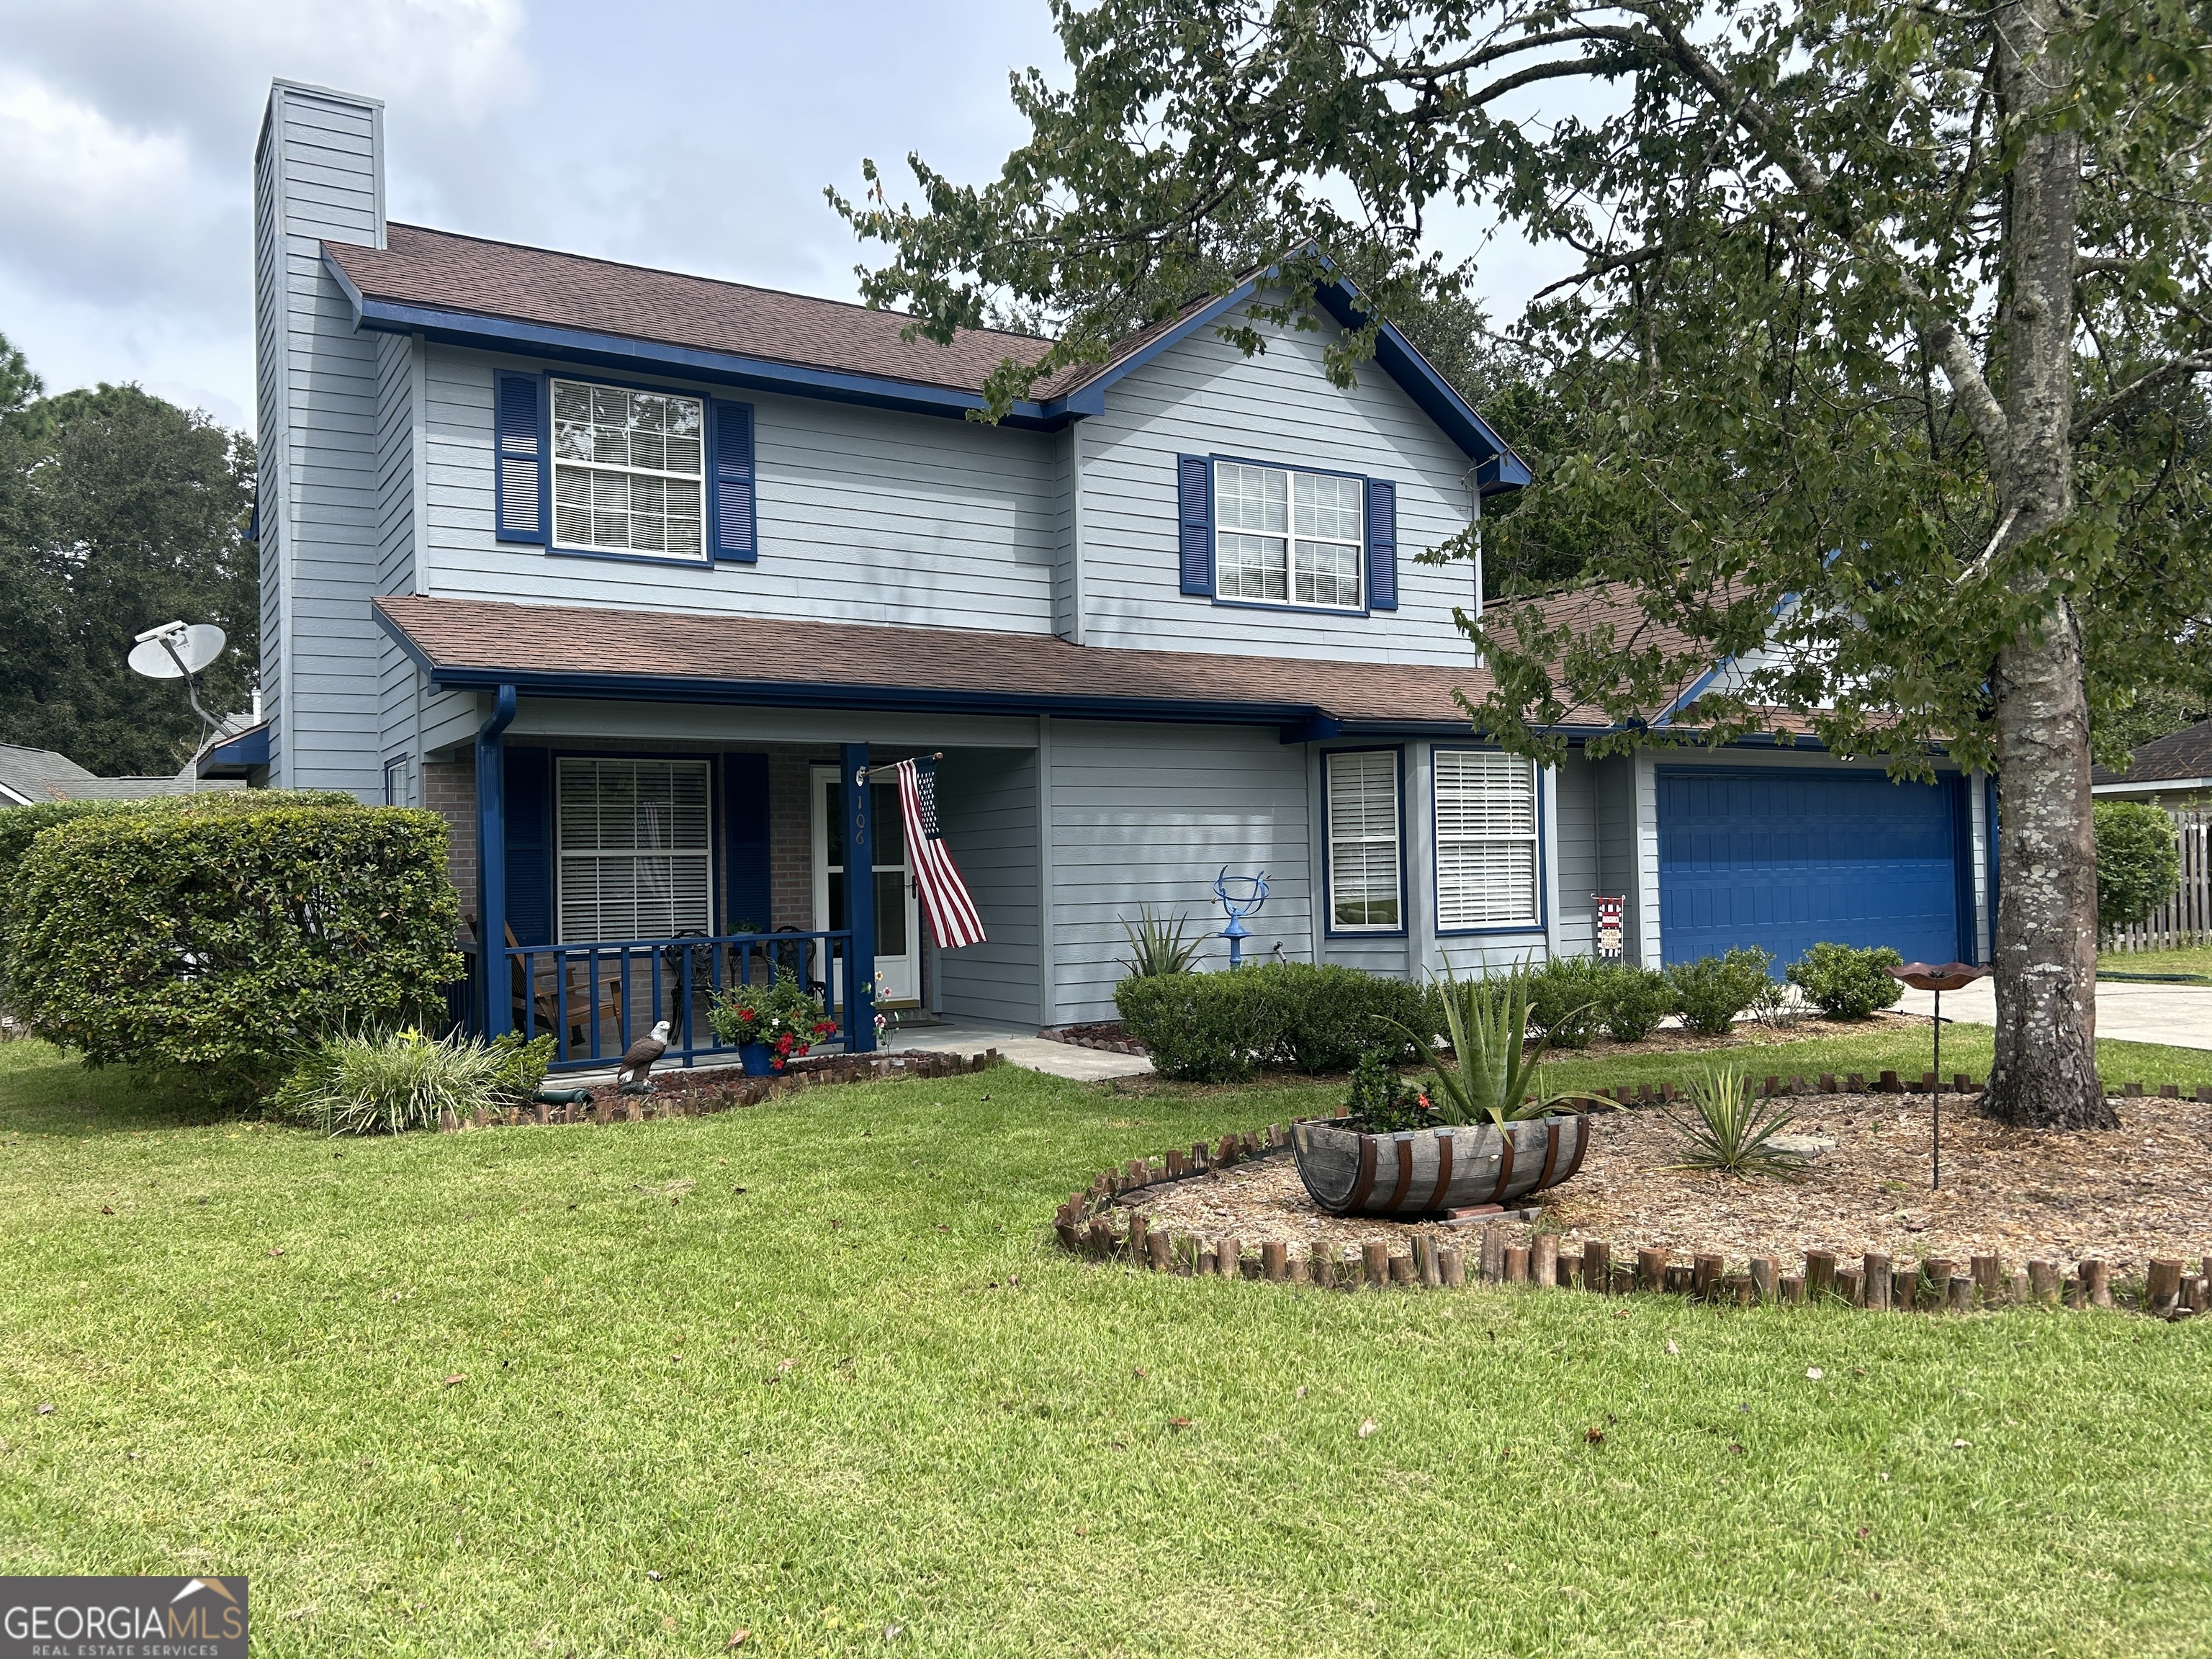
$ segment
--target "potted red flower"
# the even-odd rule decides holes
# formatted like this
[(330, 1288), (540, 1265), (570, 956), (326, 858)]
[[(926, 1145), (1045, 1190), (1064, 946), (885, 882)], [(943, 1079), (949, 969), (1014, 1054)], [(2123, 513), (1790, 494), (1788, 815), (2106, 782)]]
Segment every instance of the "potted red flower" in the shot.
[(750, 1075), (766, 1075), (782, 1071), (791, 1061), (805, 1055), (813, 1045), (837, 1031), (836, 1024), (826, 1018), (821, 1000), (810, 994), (789, 969), (781, 969), (769, 985), (727, 987), (716, 996), (708, 1018), (718, 1041), (737, 1047), (744, 1071)]

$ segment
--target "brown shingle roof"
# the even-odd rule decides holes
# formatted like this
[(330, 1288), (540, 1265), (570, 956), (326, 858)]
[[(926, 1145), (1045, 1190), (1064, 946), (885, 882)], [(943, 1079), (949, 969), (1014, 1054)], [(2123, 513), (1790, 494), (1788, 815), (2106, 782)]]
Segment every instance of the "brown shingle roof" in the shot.
[(2101, 767), (2093, 768), (2093, 785), (2139, 784), (2212, 778), (2212, 720), (2136, 746), (2133, 752), (2134, 764), (2124, 774)]
[[(1316, 715), (1359, 726), (1466, 725), (1454, 690), (1480, 700), (1494, 683), (1473, 660), (1454, 667), (1075, 646), (1052, 635), (534, 605), (398, 595), (374, 600), (378, 618), (449, 684), (605, 682), (609, 697), (670, 690), (670, 684), (744, 700), (878, 708), (918, 707), (959, 712), (1083, 712), (1281, 722)], [(1636, 607), (1618, 594), (1572, 597), (1581, 624), (1600, 611), (1618, 611), (1624, 635)], [(1605, 725), (1596, 715), (1573, 724)]]
[(325, 242), (325, 252), (366, 298), (599, 333), (975, 392), (1006, 357), (1033, 362), (1050, 343), (1031, 336), (989, 331), (963, 331), (949, 346), (899, 337), (910, 319), (899, 313), (395, 223), (384, 249)]

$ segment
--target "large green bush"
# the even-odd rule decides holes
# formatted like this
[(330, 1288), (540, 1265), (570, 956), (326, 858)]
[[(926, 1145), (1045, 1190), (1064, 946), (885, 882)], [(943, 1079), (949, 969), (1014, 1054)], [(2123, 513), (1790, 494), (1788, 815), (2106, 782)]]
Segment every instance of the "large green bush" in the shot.
[(1786, 977), (1828, 1018), (1850, 1020), (1866, 1018), (1875, 1010), (1893, 1006), (1900, 998), (1904, 987), (1887, 969), (1903, 964), (1900, 954), (1891, 947), (1859, 948), (1823, 941), (1809, 947), (1802, 958), (1786, 970)]
[(1275, 1054), (1280, 1037), (1279, 999), (1268, 994), (1269, 982), (1257, 967), (1214, 973), (1186, 973), (1133, 976), (1121, 980), (1115, 997), (1126, 1030), (1144, 1044), (1160, 1074), (1194, 1082), (1231, 1082), (1249, 1076), (1258, 1063)]
[(253, 791), (224, 790), (194, 795), (159, 797), (136, 800), (70, 799), (0, 807), (0, 998), (4, 998), (9, 919), (13, 908), (7, 897), (16, 890), (16, 869), (38, 835), (46, 830), (84, 818), (152, 814), (217, 813), (264, 811), (277, 805), (349, 806), (356, 804), (351, 794), (332, 791)]
[(1662, 971), (1614, 963), (1607, 965), (1603, 985), (1603, 1024), (1607, 1035), (1618, 1042), (1636, 1042), (1648, 1036), (1665, 1016), (1675, 1011), (1676, 1000), (1673, 983)]
[(1531, 1020), (1543, 1031), (1553, 1048), (1583, 1048), (1605, 1021), (1612, 978), (1610, 967), (1589, 957), (1554, 957), (1527, 975)]
[(1342, 965), (1279, 962), (1242, 970), (1256, 980), (1256, 993), (1268, 1006), (1267, 1022), (1277, 1034), (1273, 1061), (1309, 1074), (1349, 1071), (1369, 1051), (1381, 1049), (1401, 1059), (1415, 1057), (1401, 1029), (1430, 1030), (1429, 996), (1421, 987), (1401, 978), (1369, 973)]
[(9, 902), (11, 1006), (37, 1036), (80, 1050), (88, 1063), (148, 1063), (182, 1068), (228, 1091), (265, 1085), (308, 1048), (335, 1033), (428, 1022), (443, 1008), (443, 988), (464, 972), (454, 943), (458, 903), (445, 875), (446, 824), (435, 813), (349, 805), (89, 814), (40, 833), (21, 861)]
[(1735, 1018), (1751, 1007), (1766, 988), (1772, 956), (1759, 947), (1737, 947), (1719, 957), (1707, 956), (1691, 962), (1676, 963), (1666, 969), (1679, 1011), (1689, 1030), (1705, 1035), (1728, 1034)]
[(2106, 802), (2094, 806), (2099, 927), (2106, 930), (2141, 921), (2173, 895), (2179, 884), (2180, 871), (2176, 833), (2172, 818), (2161, 808), (2138, 802)]

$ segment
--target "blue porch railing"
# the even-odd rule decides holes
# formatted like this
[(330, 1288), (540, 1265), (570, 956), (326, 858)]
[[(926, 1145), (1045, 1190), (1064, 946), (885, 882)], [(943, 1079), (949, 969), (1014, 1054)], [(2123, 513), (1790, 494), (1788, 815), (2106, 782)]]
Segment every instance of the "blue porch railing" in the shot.
[(690, 1066), (702, 1057), (735, 1054), (735, 1047), (716, 1040), (708, 1018), (714, 999), (726, 988), (769, 984), (779, 969), (791, 972), (820, 996), (838, 1032), (818, 1047), (858, 1048), (851, 972), (853, 933), (845, 931), (715, 935), (692, 933), (672, 938), (505, 947), (513, 1028), (529, 1038), (549, 1033), (555, 1038), (555, 1071), (580, 1070), (615, 1065), (634, 1040), (665, 1018), (672, 1027), (662, 1062)]

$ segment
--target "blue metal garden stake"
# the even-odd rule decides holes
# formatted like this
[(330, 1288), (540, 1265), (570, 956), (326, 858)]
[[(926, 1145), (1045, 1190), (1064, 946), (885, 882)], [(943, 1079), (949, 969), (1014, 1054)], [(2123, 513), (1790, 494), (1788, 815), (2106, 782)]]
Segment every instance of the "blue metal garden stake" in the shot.
[(1219, 936), (1229, 940), (1231, 969), (1241, 966), (1243, 941), (1251, 935), (1243, 924), (1245, 916), (1260, 911), (1269, 892), (1265, 871), (1251, 876), (1230, 877), (1224, 866), (1214, 884), (1214, 892), (1229, 916), (1228, 925)]

